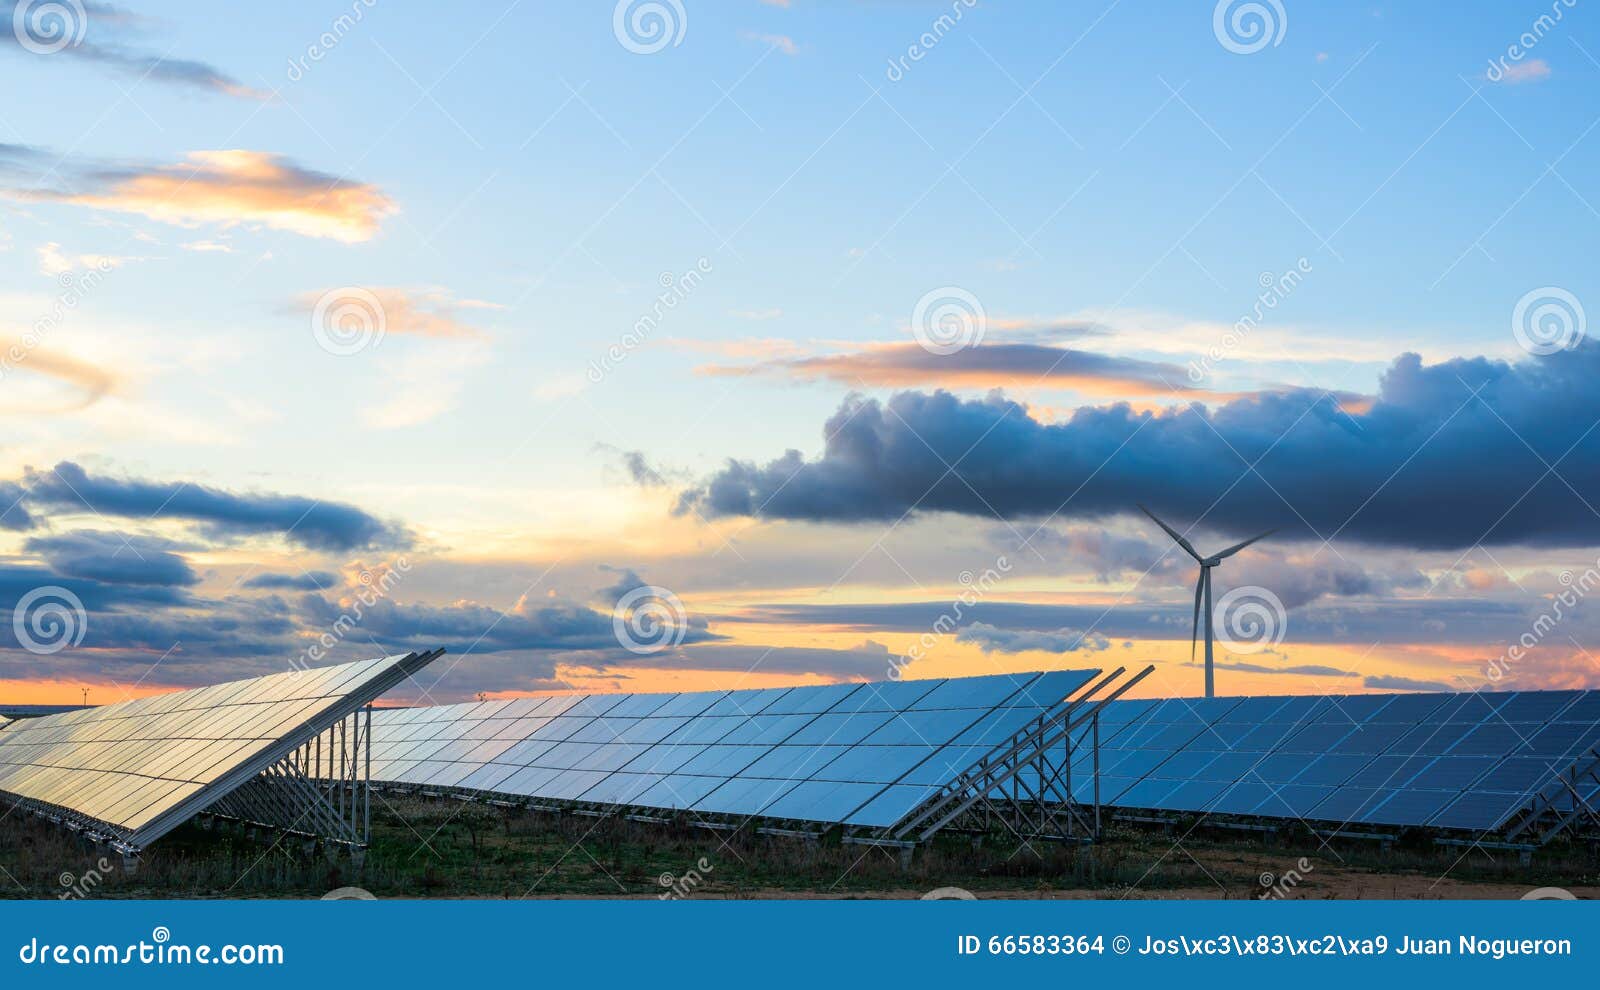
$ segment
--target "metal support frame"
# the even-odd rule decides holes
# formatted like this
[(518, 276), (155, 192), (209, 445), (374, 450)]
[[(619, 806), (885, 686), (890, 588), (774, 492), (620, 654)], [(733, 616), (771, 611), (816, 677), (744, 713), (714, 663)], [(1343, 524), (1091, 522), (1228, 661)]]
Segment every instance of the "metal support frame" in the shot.
[(370, 755), (372, 708), (369, 704), (347, 715), (208, 808), (208, 813), (252, 826), (269, 828), (288, 834), (308, 837), (353, 850), (363, 850), (370, 844)]
[[(988, 828), (997, 818), (1021, 838), (1095, 842), (1101, 836), (1098, 788), (1098, 716), (1105, 705), (1121, 696), (1155, 670), (1149, 667), (1121, 683), (1103, 699), (1094, 697), (1121, 678), (1127, 670), (1120, 667), (1078, 692), (1061, 707), (1042, 714), (941, 789), (899, 823), (880, 832), (887, 839), (926, 841), (947, 827)], [(1074, 734), (1086, 730), (1096, 757), (1092, 807), (1075, 800), (1071, 786), (1070, 769), (1074, 753)]]
[(1517, 838), (1528, 835), (1524, 843), (1542, 847), (1558, 834), (1571, 828), (1580, 821), (1600, 830), (1600, 813), (1585, 796), (1584, 789), (1589, 790), (1591, 797), (1600, 787), (1600, 746), (1585, 752), (1567, 769), (1558, 774), (1513, 816), (1511, 825), (1504, 830), (1505, 843), (1516, 845)]

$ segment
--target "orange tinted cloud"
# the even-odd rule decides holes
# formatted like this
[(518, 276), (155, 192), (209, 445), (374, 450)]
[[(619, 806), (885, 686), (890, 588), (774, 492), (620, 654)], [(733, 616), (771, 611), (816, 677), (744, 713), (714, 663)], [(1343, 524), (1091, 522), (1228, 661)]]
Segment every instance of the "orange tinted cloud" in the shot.
[(477, 299), (457, 297), (446, 288), (367, 287), (338, 287), (302, 294), (295, 298), (295, 312), (316, 313), (319, 306), (325, 308), (359, 304), (370, 312), (362, 315), (382, 326), (383, 333), (438, 338), (484, 338), (483, 331), (469, 323), (462, 312), (468, 310), (499, 310), (503, 306)]
[(383, 220), (398, 211), (391, 199), (374, 186), (306, 169), (279, 155), (247, 150), (193, 151), (180, 163), (85, 172), (83, 188), (60, 191), (13, 193), (22, 198), (53, 200), (101, 209), (134, 213), (177, 225), (256, 223), (306, 236), (350, 242), (366, 241), (376, 234)]
[(61, 406), (44, 409), (30, 406), (28, 411), (73, 411), (93, 404), (116, 387), (118, 380), (112, 373), (102, 368), (68, 356), (40, 351), (29, 345), (26, 339), (9, 341), (0, 340), (0, 382), (15, 371), (40, 375), (65, 383), (76, 389), (76, 394)]
[(718, 376), (741, 376), (754, 371), (777, 374), (804, 381), (829, 380), (855, 387), (895, 387), (928, 386), (975, 389), (1040, 387), (1061, 388), (1096, 397), (1172, 397), (1230, 399), (1235, 395), (1195, 388), (1181, 366), (1032, 343), (979, 344), (953, 353), (936, 354), (914, 343), (877, 344), (849, 353), (767, 360), (752, 366), (707, 366), (700, 372)]

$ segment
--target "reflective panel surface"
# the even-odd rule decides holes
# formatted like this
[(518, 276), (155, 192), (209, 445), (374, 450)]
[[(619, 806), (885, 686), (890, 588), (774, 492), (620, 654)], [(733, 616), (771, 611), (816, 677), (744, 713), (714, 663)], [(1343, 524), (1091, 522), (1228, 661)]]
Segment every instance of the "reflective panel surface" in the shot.
[(1060, 711), (1066, 698), (1087, 684), (1098, 671), (1062, 671), (964, 678), (677, 694), (573, 696), (379, 712), (374, 723), (373, 780), (414, 787), (477, 791), (505, 796), (694, 813), (755, 816), (805, 823), (838, 823), (877, 827), (891, 826), (1042, 715)]
[(252, 765), (266, 756), (276, 757), (327, 726), (330, 714), (348, 711), (350, 695), (362, 695), (371, 685), (391, 683), (399, 665), (416, 660), (416, 654), (271, 675), (24, 720), (7, 725), (0, 735), (0, 791), (12, 798), (42, 803), (103, 823), (126, 840), (141, 844), (149, 839), (140, 832), (199, 796), (212, 791), (218, 798), (253, 774)]

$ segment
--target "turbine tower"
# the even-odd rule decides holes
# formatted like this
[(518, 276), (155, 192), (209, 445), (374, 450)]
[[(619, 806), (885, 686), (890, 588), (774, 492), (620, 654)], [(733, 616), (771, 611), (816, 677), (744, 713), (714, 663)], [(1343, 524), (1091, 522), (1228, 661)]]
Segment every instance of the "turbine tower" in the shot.
[(1276, 531), (1272, 528), (1209, 557), (1202, 557), (1188, 540), (1140, 503), (1139, 508), (1156, 523), (1201, 566), (1195, 594), (1194, 621), (1190, 659), (1193, 660), (1199, 633), (1202, 597), (1204, 600), (1205, 670), (1205, 697), (1214, 698), (1213, 625), (1211, 581), (1211, 570), (1223, 560)]

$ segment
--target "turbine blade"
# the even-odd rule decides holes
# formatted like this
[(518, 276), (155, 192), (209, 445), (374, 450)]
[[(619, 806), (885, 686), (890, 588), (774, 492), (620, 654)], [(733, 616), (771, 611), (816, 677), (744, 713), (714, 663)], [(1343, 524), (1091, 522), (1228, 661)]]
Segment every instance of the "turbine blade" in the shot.
[(1275, 533), (1278, 529), (1274, 528), (1260, 534), (1235, 545), (1214, 555), (1213, 560), (1219, 561), (1232, 555), (1260, 540)]
[(1142, 504), (1137, 506), (1155, 522), (1181, 547), (1193, 558), (1198, 562), (1203, 559), (1188, 540), (1168, 525)]
[(1193, 629), (1191, 645), (1191, 662), (1193, 662), (1196, 652), (1202, 596), (1206, 581), (1207, 569), (1202, 567), (1196, 587), (1194, 610)]

